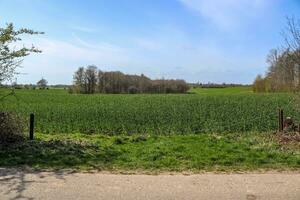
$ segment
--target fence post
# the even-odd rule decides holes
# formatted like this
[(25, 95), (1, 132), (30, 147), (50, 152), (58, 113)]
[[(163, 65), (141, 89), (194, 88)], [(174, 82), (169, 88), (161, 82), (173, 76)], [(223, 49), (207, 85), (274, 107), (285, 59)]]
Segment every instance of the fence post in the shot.
[(32, 140), (33, 140), (34, 128), (34, 114), (30, 114), (30, 120), (29, 135), (29, 139)]
[(281, 109), (281, 120), (280, 118), (281, 122), (281, 133), (283, 131), (284, 127), (284, 116), (283, 109)]
[(283, 109), (279, 109), (278, 112), (278, 131), (281, 132), (283, 131)]

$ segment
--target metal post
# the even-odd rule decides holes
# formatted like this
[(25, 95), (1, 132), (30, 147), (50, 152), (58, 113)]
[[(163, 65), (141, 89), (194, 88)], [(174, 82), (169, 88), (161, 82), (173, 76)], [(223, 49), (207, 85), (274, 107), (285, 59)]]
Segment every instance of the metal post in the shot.
[(29, 135), (29, 139), (32, 140), (33, 140), (34, 128), (34, 114), (30, 114), (30, 123), (29, 132), (30, 130)]

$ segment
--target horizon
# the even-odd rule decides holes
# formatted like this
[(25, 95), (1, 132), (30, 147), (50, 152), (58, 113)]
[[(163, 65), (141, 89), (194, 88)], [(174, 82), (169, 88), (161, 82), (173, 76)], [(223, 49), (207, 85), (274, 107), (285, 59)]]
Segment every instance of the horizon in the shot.
[(17, 77), (18, 83), (23, 84), (35, 83), (43, 77), (52, 85), (62, 84), (67, 85), (71, 84), (74, 72), (80, 67), (94, 64), (104, 71), (120, 71), (127, 74), (144, 74), (152, 79), (158, 79), (163, 77), (167, 79), (183, 79), (187, 82), (252, 84), (257, 74), (264, 74), (267, 69), (266, 57), (271, 49), (280, 47), (283, 43), (281, 32), (284, 30), (287, 16), (293, 16), (299, 20), (300, 1), (294, 0), (279, 0), (275, 1), (261, 0), (225, 0), (213, 0), (208, 2), (203, 0), (179, 0), (153, 1), (122, 0), (118, 1), (69, 1), (13, 0), (7, 1), (0, 1), (0, 27), (11, 22), (18, 28), (23, 27), (45, 32), (44, 35), (23, 38), (24, 44), (29, 45), (33, 44), (44, 52), (43, 53), (29, 56), (24, 61)]

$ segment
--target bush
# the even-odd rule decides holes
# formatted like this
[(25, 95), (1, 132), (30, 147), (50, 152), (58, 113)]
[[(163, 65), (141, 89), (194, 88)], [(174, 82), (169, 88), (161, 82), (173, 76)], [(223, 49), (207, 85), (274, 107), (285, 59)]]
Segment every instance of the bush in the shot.
[(139, 92), (137, 88), (134, 86), (130, 86), (128, 89), (128, 93), (131, 94), (137, 94)]
[(0, 144), (4, 144), (11, 143), (19, 142), (25, 139), (24, 134), (24, 121), (18, 116), (16, 114), (4, 112), (0, 112)]

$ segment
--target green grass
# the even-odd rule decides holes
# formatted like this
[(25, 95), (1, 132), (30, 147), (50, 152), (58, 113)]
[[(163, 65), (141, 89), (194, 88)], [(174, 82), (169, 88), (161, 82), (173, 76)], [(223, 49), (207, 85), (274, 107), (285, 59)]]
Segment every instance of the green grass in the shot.
[(275, 169), (300, 169), (300, 151), (299, 146), (282, 146), (270, 132), (276, 129), (277, 123), (277, 107), (283, 107), (286, 114), (300, 120), (300, 116), (291, 94), (254, 94), (247, 87), (236, 88), (208, 89), (196, 89), (194, 94), (174, 94), (108, 95), (103, 94), (91, 95), (72, 95), (63, 90), (16, 90), (16, 97), (10, 97), (1, 102), (1, 110), (14, 111), (26, 117), (31, 113), (35, 113), (36, 123), (36, 140), (8, 147), (0, 146), (0, 166), (27, 166), (40, 169), (60, 169), (65, 168), (133, 171), (137, 170), (148, 171), (217, 171)]
[(132, 171), (138, 170), (147, 171), (199, 171), (203, 170), (208, 171), (224, 171), (270, 169), (299, 169), (300, 165), (300, 148), (286, 148), (281, 146), (272, 135), (268, 134), (251, 133), (237, 134), (206, 134), (178, 136), (143, 136), (139, 135), (127, 136), (88, 135), (76, 133), (78, 134), (36, 134), (37, 139), (33, 141), (28, 141), (23, 144), (12, 146), (10, 148), (0, 147), (0, 167), (19, 166), (27, 166), (39, 169), (73, 169), (88, 170), (90, 169)]
[[(44, 133), (100, 133), (109, 135), (118, 134), (162, 134), (166, 135), (175, 134), (198, 133), (227, 133), (257, 131), (262, 132), (275, 130), (277, 126), (277, 110), (280, 106), (285, 110), (285, 114), (300, 120), (299, 114), (292, 102), (292, 95), (286, 94), (255, 94), (250, 92), (242, 93), (221, 94), (220, 92), (212, 92), (204, 95), (198, 94), (146, 94), (130, 95), (126, 94), (118, 95), (109, 94), (85, 95), (73, 95), (69, 94), (64, 90), (17, 90), (16, 92), (18, 99), (10, 97), (0, 104), (2, 110), (8, 110), (17, 112), (26, 117), (31, 113), (35, 113), (36, 123), (36, 131)], [(228, 89), (226, 87), (224, 90), (237, 90), (237, 88)], [(224, 89), (210, 89), (213, 91), (219, 91)]]

